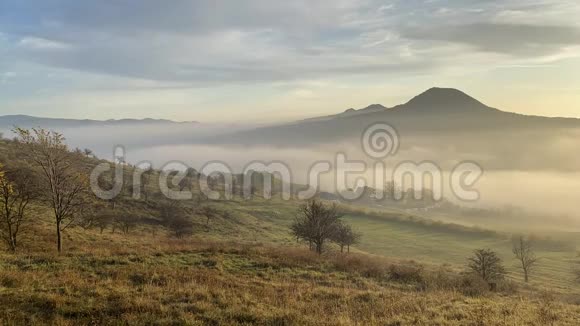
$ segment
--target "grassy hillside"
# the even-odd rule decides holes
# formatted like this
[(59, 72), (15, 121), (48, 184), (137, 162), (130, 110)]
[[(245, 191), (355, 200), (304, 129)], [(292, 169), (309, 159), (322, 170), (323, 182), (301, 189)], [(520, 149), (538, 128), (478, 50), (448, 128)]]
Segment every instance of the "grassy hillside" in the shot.
[[(346, 220), (357, 228), (364, 236), (359, 248), (364, 251), (389, 257), (403, 257), (412, 258), (421, 262), (437, 264), (449, 264), (457, 268), (464, 266), (467, 258), (473, 250), (480, 248), (489, 248), (499, 253), (505, 262), (510, 277), (516, 280), (522, 280), (521, 270), (511, 252), (512, 244), (509, 234), (497, 234), (479, 233), (466, 231), (437, 229), (432, 226), (418, 223), (403, 223), (397, 220), (380, 218), (380, 217), (359, 214), (347, 216)], [(534, 275), (531, 279), (531, 284), (540, 287), (566, 293), (579, 292), (580, 287), (575, 280), (574, 270), (578, 265), (578, 251), (566, 247), (561, 249), (548, 246), (541, 247), (542, 242), (538, 242), (537, 256), (541, 257)]]
[[(181, 211), (192, 223), (193, 235), (175, 240), (163, 220), (161, 211), (168, 203), (159, 193), (154, 184), (149, 184), (150, 199), (134, 199), (125, 193), (115, 202), (99, 203), (95, 214), (113, 213), (118, 218), (131, 217), (131, 226), (123, 233), (110, 222), (102, 231), (95, 227), (73, 227), (64, 232), (64, 254), (56, 254), (54, 228), (50, 210), (40, 202), (34, 203), (33, 215), (24, 229), (17, 253), (0, 253), (0, 324), (43, 323), (69, 325), (96, 323), (101, 324), (263, 324), (276, 325), (299, 324), (377, 324), (400, 325), (405, 324), (480, 325), (579, 324), (578, 291), (572, 272), (577, 260), (576, 243), (568, 239), (564, 242), (541, 238), (538, 242), (538, 254), (542, 259), (530, 285), (521, 285), (519, 270), (511, 258), (511, 234), (433, 221), (395, 210), (370, 210), (343, 204), (344, 219), (363, 235), (361, 241), (350, 254), (339, 254), (337, 246), (329, 244), (321, 258), (291, 237), (289, 230), (301, 201), (267, 200), (255, 195), (251, 200), (208, 200), (200, 197), (179, 203)], [(489, 293), (487, 287), (462, 274), (466, 260), (473, 249), (494, 248), (506, 262), (509, 278), (496, 293)], [(13, 163), (19, 159), (19, 147), (14, 143), (0, 140), (0, 162)], [(208, 221), (197, 209), (201, 206), (212, 208), (218, 213)], [(78, 156), (83, 166), (90, 167), (99, 163), (96, 159)], [(132, 167), (125, 166), (126, 173), (130, 174)]]
[(104, 234), (76, 230), (68, 233), (71, 245), (65, 255), (38, 252), (14, 255), (0, 254), (0, 322), (4, 324), (49, 324), (67, 325), (90, 324), (132, 324), (246, 325), (251, 324), (274, 325), (434, 325), (520, 325), (541, 324), (576, 325), (580, 320), (580, 307), (557, 301), (549, 295), (517, 295), (509, 289), (502, 293), (474, 295), (477, 288), (454, 283), (452, 274), (422, 270), (412, 266), (359, 254), (318, 256), (308, 251), (287, 246), (278, 247), (248, 242), (215, 242), (200, 238), (189, 240), (169, 240), (166, 234), (146, 235), (139, 229), (134, 235)]

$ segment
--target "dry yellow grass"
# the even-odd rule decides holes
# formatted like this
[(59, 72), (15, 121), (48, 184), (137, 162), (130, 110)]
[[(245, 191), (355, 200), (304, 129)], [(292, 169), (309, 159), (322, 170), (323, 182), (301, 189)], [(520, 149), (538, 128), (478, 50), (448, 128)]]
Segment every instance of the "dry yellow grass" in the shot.
[[(3, 324), (44, 324), (67, 325), (92, 324), (155, 324), (230, 325), (258, 324), (263, 325), (572, 325), (580, 325), (580, 307), (562, 302), (548, 295), (496, 293), (478, 297), (465, 296), (458, 288), (437, 285), (442, 281), (431, 283), (437, 273), (433, 271), (422, 271), (413, 264), (394, 266), (408, 266), (399, 274), (411, 276), (394, 279), (387, 276), (393, 265), (388, 261), (359, 254), (319, 257), (303, 249), (272, 247), (255, 243), (249, 244), (210, 242), (201, 239), (169, 240), (163, 234), (152, 238), (141, 234), (126, 236), (77, 231), (68, 236), (74, 245), (63, 255), (42, 252), (39, 248), (51, 246), (41, 241), (27, 251), (14, 255), (2, 253), (0, 267), (0, 319)], [(415, 273), (423, 273), (421, 279), (414, 279)]]

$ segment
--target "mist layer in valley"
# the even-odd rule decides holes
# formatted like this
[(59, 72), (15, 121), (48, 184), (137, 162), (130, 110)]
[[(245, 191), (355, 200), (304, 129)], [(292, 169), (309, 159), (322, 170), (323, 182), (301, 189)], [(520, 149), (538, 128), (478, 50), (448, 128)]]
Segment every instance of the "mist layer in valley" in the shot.
[[(508, 137), (488, 132), (477, 134), (443, 134), (427, 137), (401, 137), (399, 152), (383, 161), (387, 169), (385, 179), (389, 180), (394, 167), (402, 162), (409, 161), (417, 163), (430, 161), (439, 165), (444, 173), (444, 197), (460, 206), (512, 211), (507, 217), (495, 213), (475, 218), (451, 215), (435, 216), (453, 222), (483, 226), (490, 224), (503, 226), (543, 228), (544, 222), (552, 228), (556, 226), (568, 230), (572, 228), (580, 230), (580, 218), (577, 214), (577, 203), (580, 192), (580, 157), (575, 149), (578, 131), (570, 130), (563, 134), (535, 133), (515, 133)], [(365, 154), (358, 139), (333, 143), (314, 143), (308, 146), (227, 145), (205, 144), (204, 140), (233, 130), (227, 126), (170, 126), (133, 125), (129, 126), (69, 128), (61, 129), (71, 147), (90, 148), (100, 158), (113, 160), (113, 148), (119, 144), (125, 148), (127, 162), (134, 164), (144, 161), (151, 161), (155, 168), (163, 168), (167, 163), (177, 161), (199, 170), (210, 161), (220, 161), (230, 166), (233, 172), (241, 173), (249, 163), (257, 161), (268, 163), (274, 161), (283, 162), (291, 168), (293, 183), (307, 184), (310, 167), (317, 162), (328, 161), (334, 170), (320, 176), (320, 191), (337, 192), (336, 180), (336, 153), (344, 153), (349, 161), (365, 161), (368, 169), (363, 173), (349, 175), (349, 186), (355, 187), (354, 180), (362, 175), (369, 186), (375, 186), (373, 165), (376, 161)], [(475, 187), (480, 194), (478, 202), (463, 202), (454, 197), (449, 188), (449, 171), (461, 161), (474, 161), (484, 169), (484, 174), (478, 181)], [(251, 127), (236, 126), (241, 130)], [(523, 209), (512, 213), (518, 207)]]

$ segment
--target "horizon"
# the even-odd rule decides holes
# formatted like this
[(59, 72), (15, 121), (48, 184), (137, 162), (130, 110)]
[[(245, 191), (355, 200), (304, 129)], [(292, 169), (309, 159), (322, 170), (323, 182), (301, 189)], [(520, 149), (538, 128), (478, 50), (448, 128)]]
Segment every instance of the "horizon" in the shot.
[(5, 0), (0, 5), (0, 56), (0, 115), (20, 113), (35, 116), (101, 120), (128, 118), (149, 118), (182, 121), (276, 123), (326, 115), (375, 103), (391, 107), (434, 85), (456, 88), (505, 111), (531, 115), (580, 118), (580, 55), (580, 5), (572, 1), (511, 1), (500, 6), (493, 3), (446, 1), (413, 2), (368, 0), (310, 3), (301, 1), (279, 4), (256, 0), (241, 4), (222, 1), (210, 5), (203, 1), (177, 1), (170, 5), (149, 1), (139, 6), (126, 2), (109, 3), (90, 2), (79, 5), (74, 1), (48, 1), (40, 3)]
[[(496, 109), (508, 113), (514, 113), (526, 116), (530, 116), (552, 118), (580, 119), (580, 117), (570, 116), (551, 116), (531, 114), (527, 114), (514, 111), (508, 111), (493, 105), (488, 105), (485, 100), (474, 97), (460, 89), (444, 87), (434, 86), (410, 98), (406, 101), (392, 105), (385, 105), (381, 103), (372, 103), (362, 107), (356, 108), (351, 107), (342, 111), (338, 110), (327, 115), (319, 116), (306, 116), (292, 120), (267, 121), (261, 122), (264, 125), (270, 124), (299, 122), (305, 120), (337, 115), (350, 111), (359, 111), (374, 106), (380, 106), (386, 109), (390, 109), (400, 105), (404, 105), (415, 98), (423, 95), (433, 90), (458, 91), (479, 102), (491, 109)], [(194, 124), (211, 124), (216, 122), (211, 122), (192, 120), (174, 120), (163, 117), (159, 118), (143, 117), (145, 118), (124, 117), (100, 119), (77, 118), (58, 116), (46, 116), (22, 114), (9, 114), (5, 115), (0, 115), (0, 118), (19, 117), (44, 119), (65, 120), (91, 121), (102, 122), (117, 122), (125, 120), (144, 121), (164, 121), (176, 123), (181, 123), (185, 124), (189, 123)], [(234, 122), (224, 122), (227, 124), (242, 124), (247, 121), (236, 121)]]

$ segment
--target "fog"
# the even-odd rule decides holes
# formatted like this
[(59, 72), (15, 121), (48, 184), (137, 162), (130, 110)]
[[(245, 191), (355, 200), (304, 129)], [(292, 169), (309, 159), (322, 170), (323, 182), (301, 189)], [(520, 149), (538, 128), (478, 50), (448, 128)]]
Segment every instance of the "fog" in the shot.
[[(446, 198), (463, 206), (496, 207), (516, 206), (535, 216), (545, 216), (548, 224), (554, 216), (568, 216), (580, 222), (580, 216), (577, 212), (577, 205), (580, 194), (580, 161), (576, 147), (579, 134), (575, 131), (562, 135), (553, 135), (548, 139), (544, 138), (537, 141), (521, 134), (513, 137), (511, 145), (499, 144), (498, 140), (490, 141), (490, 135), (473, 135), (469, 138), (446, 135), (426, 138), (407, 137), (396, 155), (383, 161), (387, 169), (386, 177), (388, 181), (394, 168), (402, 161), (420, 162), (429, 160), (441, 167), (444, 172), (444, 194)], [(364, 154), (358, 140), (297, 147), (212, 145), (204, 144), (205, 140), (217, 135), (255, 127), (236, 125), (201, 125), (193, 128), (189, 125), (156, 126), (152, 125), (134, 125), (128, 126), (70, 128), (61, 130), (65, 135), (70, 147), (91, 148), (99, 158), (111, 160), (114, 146), (121, 145), (125, 147), (127, 162), (135, 164), (142, 161), (152, 161), (155, 168), (162, 168), (166, 163), (178, 161), (197, 169), (212, 161), (224, 162), (235, 172), (240, 173), (248, 163), (255, 161), (269, 162), (281, 161), (291, 168), (292, 182), (305, 185), (308, 181), (308, 172), (313, 164), (320, 161), (328, 161), (334, 170), (321, 176), (320, 189), (326, 191), (335, 191), (336, 153), (344, 153), (348, 161), (361, 160), (367, 163), (366, 172), (349, 176), (350, 186), (354, 186), (353, 180), (363, 174), (368, 186), (374, 186), (374, 160)], [(485, 172), (474, 187), (481, 193), (478, 202), (462, 202), (453, 196), (448, 187), (449, 171), (462, 160), (477, 162)]]

